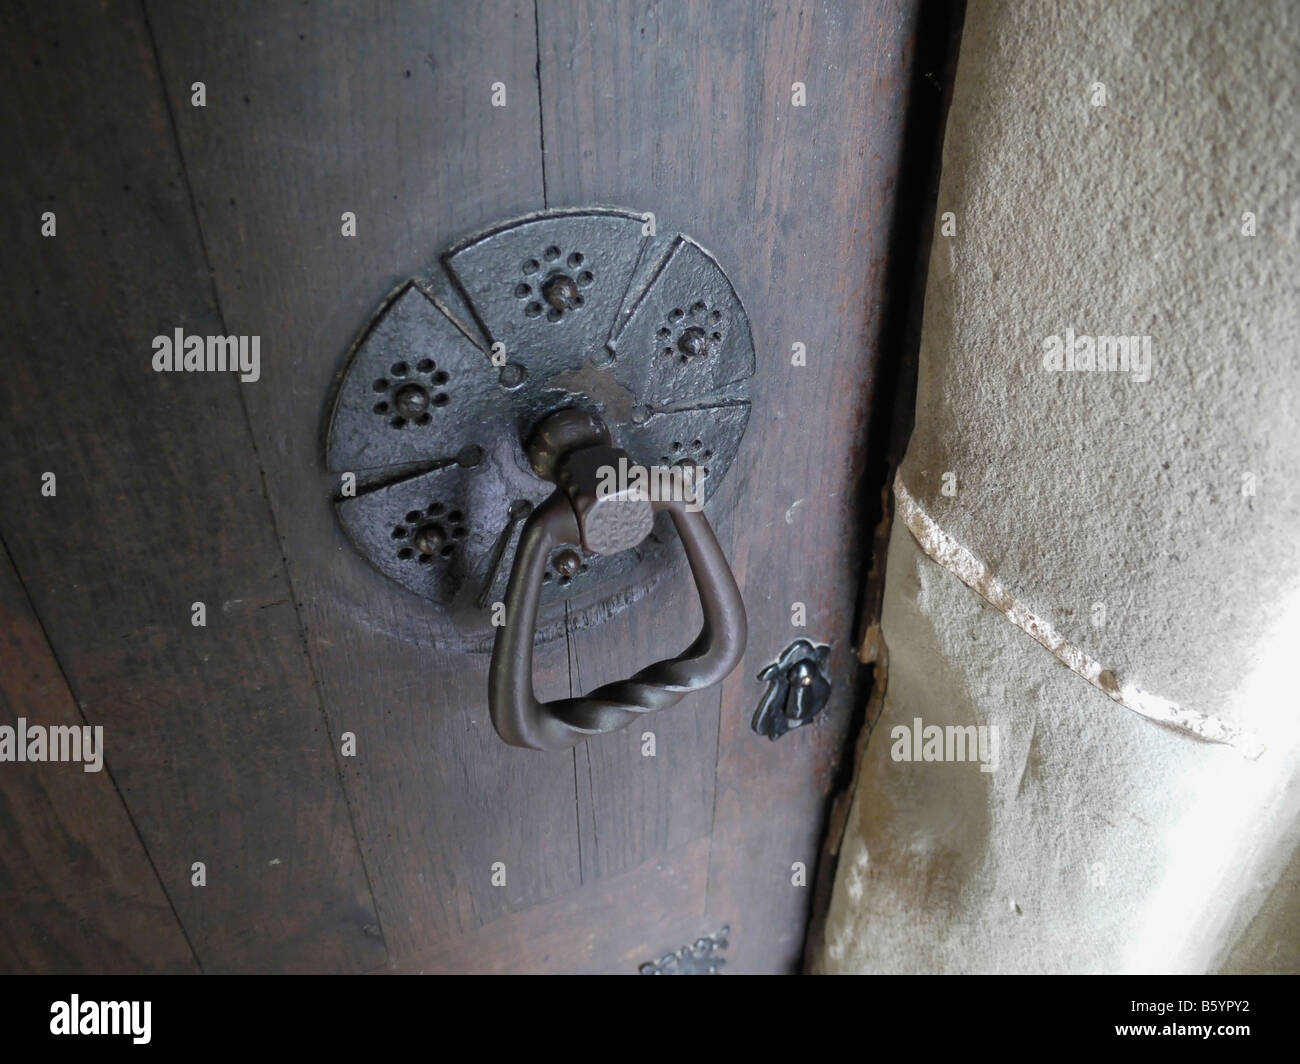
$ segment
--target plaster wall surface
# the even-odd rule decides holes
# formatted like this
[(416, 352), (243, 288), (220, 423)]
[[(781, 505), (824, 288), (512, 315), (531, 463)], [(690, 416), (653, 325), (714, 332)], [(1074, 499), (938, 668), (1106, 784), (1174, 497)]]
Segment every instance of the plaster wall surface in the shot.
[[(817, 971), (1125, 971), (1296, 970), (1300, 949), (1296, 825), (1300, 808), (1300, 698), (1292, 674), (1300, 632), (1300, 228), (1294, 181), (1300, 172), (1300, 9), (1285, 0), (1026, 4), (969, 3), (947, 135), (922, 338), (915, 431), (898, 478), (882, 628), (889, 655), (887, 694), (858, 775)], [(896, 760), (895, 728), (924, 724), (995, 728), (998, 763)]]

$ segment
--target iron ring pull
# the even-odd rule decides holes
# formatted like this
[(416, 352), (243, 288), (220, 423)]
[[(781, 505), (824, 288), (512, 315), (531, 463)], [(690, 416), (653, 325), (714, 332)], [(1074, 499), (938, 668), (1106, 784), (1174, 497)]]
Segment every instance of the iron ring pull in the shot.
[(559, 544), (581, 542), (579, 519), (570, 496), (560, 487), (532, 513), (523, 527), (507, 590), (505, 624), (496, 633), (489, 678), (490, 712), (496, 731), (510, 745), (552, 751), (570, 748), (589, 737), (622, 728), (645, 715), (677, 704), (688, 694), (719, 683), (735, 668), (743, 654), (747, 637), (747, 622), (740, 591), (715, 535), (702, 510), (690, 510), (680, 501), (648, 502), (654, 511), (668, 511), (683, 545), (699, 595), (704, 621), (698, 637), (678, 656), (656, 662), (627, 679), (603, 685), (583, 697), (539, 703), (535, 696), (532, 676), (534, 639), (543, 578), (551, 550)]

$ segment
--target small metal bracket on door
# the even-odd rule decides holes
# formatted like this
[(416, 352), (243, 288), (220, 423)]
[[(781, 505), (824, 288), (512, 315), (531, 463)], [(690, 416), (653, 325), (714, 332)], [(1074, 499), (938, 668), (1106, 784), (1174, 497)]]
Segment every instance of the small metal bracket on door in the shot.
[(827, 670), (831, 648), (826, 644), (815, 644), (806, 639), (797, 639), (778, 658), (761, 671), (757, 677), (770, 683), (751, 721), (752, 730), (774, 741), (790, 731), (808, 724), (820, 714), (829, 699), (831, 685)]
[(718, 931), (710, 935), (702, 936), (691, 943), (665, 954), (656, 960), (643, 963), (637, 968), (640, 975), (715, 975), (726, 963), (720, 953), (728, 947), (729, 925), (723, 925)]

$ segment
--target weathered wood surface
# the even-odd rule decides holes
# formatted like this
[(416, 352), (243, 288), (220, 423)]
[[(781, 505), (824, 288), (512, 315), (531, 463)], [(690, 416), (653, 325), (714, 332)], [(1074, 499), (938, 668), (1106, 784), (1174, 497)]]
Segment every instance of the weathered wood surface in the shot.
[[(592, 2), (540, 5), (547, 193), (551, 207), (610, 201), (655, 211), (660, 228), (692, 233), (716, 254), (747, 305), (758, 351), (753, 417), (739, 457), (717, 499), (719, 533), (744, 592), (751, 629), (746, 659), (721, 689), (708, 902), (700, 934), (732, 925), (729, 971), (785, 971), (798, 966), (811, 889), (792, 885), (798, 861), (812, 883), (825, 806), (854, 704), (855, 664), (850, 640), (864, 537), (859, 518), (874, 488), (861, 483), (876, 378), (882, 353), (875, 348), (916, 17), (915, 4), (611, 4)], [(834, 695), (819, 725), (771, 742), (753, 735), (748, 724), (762, 692), (756, 674), (799, 635), (831, 643)], [(795, 602), (807, 607), (807, 628), (791, 627)], [(793, 343), (806, 345), (807, 366), (791, 366)], [(793, 83), (806, 86), (806, 107), (792, 106)], [(675, 627), (669, 610), (661, 630)]]
[[(20, 226), (7, 243), (2, 303), (5, 337), (0, 409), (6, 433), (0, 468), (7, 490), (0, 531), (87, 723), (104, 726), (108, 765), (204, 971), (367, 970), (387, 959), (296, 617), (239, 392), (232, 375), (154, 373), (152, 339), (177, 327), (202, 335), (223, 333), (147, 30), (137, 12), (81, 3), (9, 5), (4, 16), (0, 120), (9, 149), (1, 188)], [(40, 236), (40, 214), (56, 212), (57, 236)], [(205, 863), (207, 886), (191, 886), (193, 862)], [(57, 474), (57, 495), (41, 496), (45, 471)], [(206, 606), (206, 628), (190, 624), (195, 601)], [(170, 914), (164, 914), (158, 963), (164, 963)]]
[[(102, 758), (96, 771), (85, 772), (84, 763), (5, 763), (0, 774), (0, 854), (0, 971), (27, 973), (84, 973), (196, 972), (196, 960)], [(39, 728), (85, 728), (86, 722), (74, 701), (8, 557), (0, 551), (0, 725), (18, 730), (20, 721)]]
[[(33, 483), (0, 518), (0, 527), (87, 719), (112, 718), (109, 763), (203, 968), (620, 971), (730, 923), (729, 971), (792, 971), (799, 958), (826, 803), (854, 705), (853, 610), (873, 485), (860, 484), (882, 353), (876, 344), (917, 5), (906, 2), (765, 5), (498, 0), (482, 4), (146, 4), (143, 13), (25, 10), (8, 18), (5, 117), (26, 159), (5, 177), (11, 200), (36, 218), (47, 195), (61, 204), (58, 240), (23, 235), (25, 267), (42, 296), (8, 286), (13, 367), (0, 389), (19, 447), (0, 458), (9, 484)], [(486, 657), (440, 648), (431, 607), (375, 573), (347, 542), (330, 509), (338, 484), (320, 454), (323, 407), (348, 349), (381, 297), (465, 233), (529, 210), (591, 202), (655, 211), (661, 232), (686, 231), (715, 252), (747, 305), (759, 353), (753, 417), (739, 457), (709, 509), (744, 592), (752, 630), (746, 660), (726, 683), (632, 729), (554, 756), (504, 747), (492, 731), (486, 708)], [(630, 610), (537, 649), (540, 696), (582, 692), (683, 647), (700, 615), (684, 564)], [(832, 642), (835, 697), (821, 723), (772, 743), (750, 732), (760, 669), (797, 636)], [(263, 373), (256, 384), (148, 372), (149, 338), (182, 323), (191, 332), (259, 335)], [(187, 858), (198, 842), (226, 868), (219, 891), (189, 887)], [(58, 498), (40, 499), (35, 482), (44, 468), (61, 469)], [(188, 628), (191, 600), (209, 601), (209, 627)], [(69, 393), (68, 360), (94, 380)], [(356, 734), (357, 757), (338, 757), (344, 732)], [(508, 106), (491, 107), (492, 83), (506, 84)], [(342, 212), (356, 212), (357, 236), (341, 235)], [(793, 603), (806, 604), (807, 628), (791, 627)], [(643, 730), (655, 732), (656, 757), (641, 756)], [(191, 106), (193, 82), (205, 82), (206, 107)], [(795, 81), (806, 83), (807, 107), (791, 105)], [(806, 345), (807, 366), (791, 366), (793, 343)], [(495, 861), (506, 864), (506, 886), (490, 883)], [(805, 863), (807, 887), (792, 884), (794, 863)]]
[[(334, 743), (345, 730), (357, 735), (358, 756), (345, 762), (345, 781), (393, 963), (400, 967), (431, 943), (474, 931), (481, 924), (581, 885), (572, 753), (549, 755), (508, 748), (493, 733), (486, 708), (486, 656), (442, 652), (429, 639), (431, 606), (377, 574), (351, 547), (331, 511), (339, 477), (324, 472), (320, 441), (324, 404), (350, 345), (382, 297), (400, 281), (423, 270), (455, 237), (482, 224), (541, 206), (534, 24), (531, 4), (496, 3), (435, 9), (413, 4), (312, 9), (250, 5), (219, 9), (149, 4), (169, 95), (176, 100), (180, 140), (228, 329), (263, 336), (264, 378), (245, 394)], [(539, 688), (553, 697), (568, 690), (568, 665), (562, 643), (539, 652)], [(208, 107), (188, 107), (188, 85), (208, 70)], [(495, 80), (508, 85), (508, 107), (492, 108), (489, 88)], [(357, 237), (342, 236), (341, 212), (357, 214)], [(492, 886), (492, 864), (506, 865), (506, 886)]]

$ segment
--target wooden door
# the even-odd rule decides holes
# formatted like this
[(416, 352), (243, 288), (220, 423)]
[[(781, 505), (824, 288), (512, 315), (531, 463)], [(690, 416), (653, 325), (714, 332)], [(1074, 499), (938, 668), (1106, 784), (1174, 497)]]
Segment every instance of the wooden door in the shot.
[[(779, 4), (492, 0), (483, 4), (12, 3), (3, 14), (6, 256), (0, 588), (4, 723), (102, 725), (104, 770), (68, 764), (0, 764), (0, 969), (19, 971), (625, 971), (726, 925), (728, 972), (793, 971), (799, 963), (826, 810), (860, 693), (850, 637), (873, 503), (866, 444), (891, 411), (881, 392), (887, 261), (918, 31), (915, 0)], [(466, 233), (532, 210), (602, 203), (655, 212), (659, 226), (695, 236), (715, 253), (748, 308), (758, 357), (749, 430), (710, 514), (744, 594), (751, 626), (746, 660), (725, 682), (655, 717), (656, 757), (643, 757), (640, 728), (613, 733), (559, 754), (512, 749), (496, 738), (486, 712), (486, 656), (439, 647), (427, 603), (385, 579), (354, 551), (330, 509), (338, 484), (322, 462), (321, 414), (349, 347), (384, 294)], [(634, 607), (538, 647), (538, 690), (544, 698), (583, 692), (676, 649), (700, 614), (682, 563)], [(816, 723), (772, 742), (750, 731), (761, 669), (798, 636), (831, 643), (832, 700)], [(174, 331), (261, 337), (261, 379), (152, 371), (151, 340)]]

